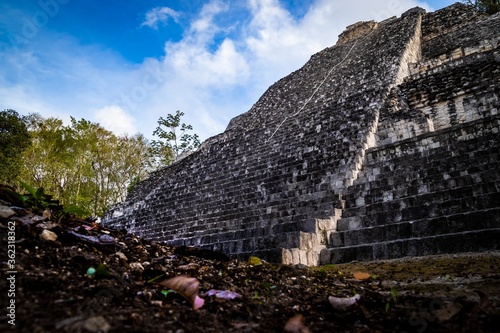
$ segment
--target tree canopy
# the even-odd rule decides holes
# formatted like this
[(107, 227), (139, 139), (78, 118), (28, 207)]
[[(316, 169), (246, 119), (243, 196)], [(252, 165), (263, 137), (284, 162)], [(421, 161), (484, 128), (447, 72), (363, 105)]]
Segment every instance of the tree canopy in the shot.
[(7, 183), (11, 183), (18, 175), (22, 166), (22, 152), (31, 144), (30, 137), (26, 124), (25, 119), (19, 115), (16, 111), (8, 109), (0, 112), (0, 182)]
[[(146, 178), (151, 169), (148, 141), (140, 134), (133, 136), (117, 136), (96, 123), (91, 122), (84, 119), (78, 120), (71, 117), (71, 125), (66, 125), (58, 118), (44, 118), (37, 114), (32, 114), (26, 117), (27, 128), (32, 144), (19, 155), (21, 166), (17, 177), (35, 188), (43, 188), (46, 193), (52, 193), (64, 205), (70, 205), (77, 206), (96, 215), (101, 215), (112, 205), (125, 199), (128, 189), (133, 183)], [(9, 183), (19, 188), (12, 179)]]
[(480, 11), (491, 15), (496, 13), (500, 11), (500, 0), (464, 0), (463, 2), (470, 5), (475, 7), (476, 9)]
[(95, 215), (102, 215), (112, 205), (125, 200), (127, 194), (136, 183), (144, 179), (155, 169), (169, 164), (183, 152), (197, 148), (200, 143), (197, 135), (189, 133), (193, 126), (181, 123), (182, 112), (177, 111), (175, 115), (170, 114), (165, 118), (161, 117), (158, 122), (159, 126), (154, 133), (160, 140), (149, 142), (142, 134), (117, 136), (100, 125), (83, 119), (71, 118), (70, 125), (65, 125), (61, 119), (51, 117), (46, 119), (36, 113), (21, 117), (15, 110), (6, 110), (0, 113), (0, 182), (21, 190), (27, 186), (50, 193), (63, 205), (76, 206)]

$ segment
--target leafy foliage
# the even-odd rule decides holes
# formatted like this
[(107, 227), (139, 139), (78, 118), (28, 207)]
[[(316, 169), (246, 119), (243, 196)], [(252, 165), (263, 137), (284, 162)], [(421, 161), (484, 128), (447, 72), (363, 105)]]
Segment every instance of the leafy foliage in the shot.
[(21, 153), (30, 145), (30, 138), (24, 118), (19, 116), (17, 112), (11, 109), (0, 112), (0, 182), (12, 184), (19, 173), (22, 165)]
[(37, 189), (34, 188), (28, 184), (20, 180), (20, 183), (24, 189), (29, 193), (21, 196), (21, 198), (25, 206), (25, 207), (33, 209), (38, 211), (42, 211), (50, 207), (59, 206), (59, 201), (52, 199), (52, 195), (45, 194), (45, 190), (41, 187)]
[(151, 169), (148, 152), (148, 142), (142, 135), (118, 137), (98, 124), (82, 119), (78, 120), (72, 118), (70, 126), (64, 126), (61, 120), (56, 118), (45, 119), (35, 113), (28, 117), (28, 128), (31, 136), (32, 144), (22, 155), (23, 166), (20, 174), (21, 178), (38, 188), (43, 188), (60, 200), (65, 207), (76, 206), (95, 215), (102, 215), (111, 205), (124, 200), (128, 189), (132, 182), (144, 179)]
[(168, 114), (166, 118), (160, 117), (158, 121), (158, 126), (152, 134), (160, 139), (151, 141), (151, 149), (152, 155), (156, 157), (159, 161), (160, 165), (169, 165), (184, 152), (194, 150), (199, 147), (200, 143), (199, 138), (197, 134), (189, 134), (188, 132), (193, 130), (192, 126), (181, 122), (181, 118), (185, 114), (177, 109), (176, 115)]
[[(160, 118), (158, 127), (154, 134), (161, 139), (150, 143), (142, 134), (117, 136), (96, 123), (81, 119), (71, 118), (71, 123), (67, 126), (58, 118), (45, 118), (35, 113), (21, 118), (13, 109), (0, 112), (0, 182), (11, 186), (18, 191), (27, 191), (25, 195), (17, 195), (16, 199), (33, 209), (42, 210), (59, 203), (68, 208), (57, 211), (62, 215), (102, 215), (111, 205), (125, 200), (126, 196), (137, 183), (146, 178), (148, 174), (159, 166), (168, 165), (183, 152), (197, 148), (200, 143), (197, 135), (188, 133), (193, 127), (180, 122), (184, 113), (179, 111), (174, 115), (169, 114), (166, 118)], [(18, 182), (17, 178), (25, 181)], [(46, 195), (53, 192), (53, 196)]]
[(500, 11), (500, 1), (498, 0), (464, 0), (463, 2), (470, 5), (475, 7), (478, 10), (485, 13), (490, 14), (488, 15), (494, 14)]

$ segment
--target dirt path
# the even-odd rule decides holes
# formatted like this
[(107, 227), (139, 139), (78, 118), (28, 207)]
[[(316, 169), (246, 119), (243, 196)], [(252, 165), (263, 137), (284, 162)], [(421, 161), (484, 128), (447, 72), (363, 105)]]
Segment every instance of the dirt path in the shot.
[[(12, 284), (8, 260), (9, 221), (0, 221), (0, 256), (2, 263), (0, 289), (3, 312), (0, 318), (0, 332), (173, 332), (402, 332), (498, 332), (500, 327), (500, 293), (499, 282), (500, 252), (438, 256), (325, 266), (312, 269), (306, 267), (277, 265), (255, 262), (239, 262), (218, 253), (187, 248), (171, 248), (139, 239), (132, 235), (106, 230), (77, 221), (57, 223), (37, 221), (33, 217), (17, 216), (15, 224), (15, 278)], [(186, 276), (199, 283), (198, 295), (205, 303), (195, 311), (191, 303), (172, 287), (158, 284), (177, 276)], [(14, 326), (7, 306), (13, 298), (15, 302)], [(338, 304), (350, 301), (353, 305), (342, 307)], [(336, 306), (332, 305), (331, 297), (338, 298)], [(53, 240), (45, 229), (58, 236)], [(16, 292), (13, 297), (7, 293), (12, 289)]]

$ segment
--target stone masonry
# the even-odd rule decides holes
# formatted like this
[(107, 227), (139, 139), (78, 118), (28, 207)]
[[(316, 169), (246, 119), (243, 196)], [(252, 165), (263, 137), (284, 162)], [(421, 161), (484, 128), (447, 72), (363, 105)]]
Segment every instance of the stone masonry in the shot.
[(500, 236), (500, 169), (499, 148), (500, 14), (485, 16), (462, 4), (457, 4), (432, 13), (416, 8), (382, 22), (360, 22), (349, 27), (339, 37), (337, 44), (316, 54), (301, 68), (272, 85), (249, 111), (233, 119), (224, 132), (205, 141), (198, 150), (170, 166), (156, 172), (135, 187), (125, 202), (112, 208), (102, 221), (106, 226), (125, 229), (142, 237), (174, 245), (199, 247), (223, 252), (241, 258), (255, 255), (272, 262), (313, 265), (360, 260), (368, 260), (416, 255), (497, 249)]

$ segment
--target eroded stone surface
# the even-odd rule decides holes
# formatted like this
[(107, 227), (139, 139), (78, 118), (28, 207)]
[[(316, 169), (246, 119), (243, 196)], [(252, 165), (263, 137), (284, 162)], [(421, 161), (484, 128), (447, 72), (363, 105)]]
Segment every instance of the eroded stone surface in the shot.
[(198, 150), (169, 167), (154, 173), (134, 189), (125, 202), (111, 209), (103, 222), (109, 226), (125, 229), (146, 238), (175, 245), (198, 246), (242, 257), (253, 255), (272, 261), (312, 264), (470, 250), (495, 247), (499, 228), (500, 186), (498, 158), (500, 52), (498, 48), (500, 16), (482, 16), (460, 3), (433, 13), (415, 8), (396, 18), (375, 24), (365, 22), (348, 28), (341, 42), (316, 54), (300, 69), (272, 85), (249, 111), (233, 119), (224, 133), (208, 139)]

